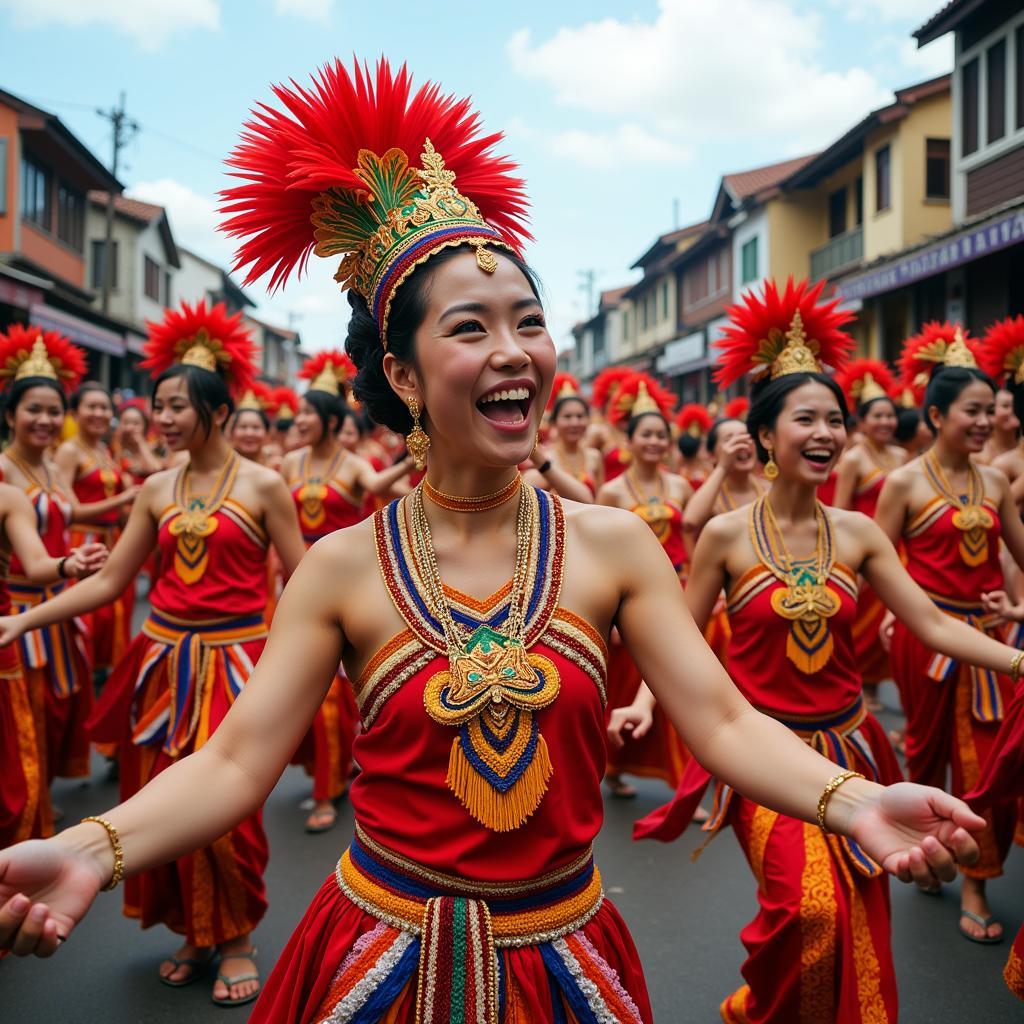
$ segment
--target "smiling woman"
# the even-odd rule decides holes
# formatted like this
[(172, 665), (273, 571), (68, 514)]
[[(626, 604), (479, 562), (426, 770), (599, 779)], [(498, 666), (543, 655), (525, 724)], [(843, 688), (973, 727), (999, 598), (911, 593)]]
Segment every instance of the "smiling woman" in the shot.
[[(260, 1024), (308, 1024), (325, 1020), (431, 1024), (467, 1018), (486, 1024), (651, 1023), (651, 1010), (637, 953), (622, 919), (603, 893), (591, 846), (601, 824), (607, 636), (617, 625), (670, 718), (704, 765), (758, 802), (845, 835), (888, 870), (923, 882), (952, 877), (955, 861), (977, 853), (969, 832), (982, 824), (962, 803), (936, 790), (852, 779), (741, 697), (694, 626), (670, 561), (646, 524), (628, 511), (567, 501), (522, 483), (517, 467), (530, 457), (555, 369), (555, 353), (532, 278), (519, 259), (524, 198), (509, 162), (491, 153), (500, 136), (481, 137), (470, 107), (428, 84), (412, 96), (408, 75), (381, 62), (375, 76), (334, 63), (308, 89), (278, 88), (285, 113), (263, 105), (231, 160), (244, 182), (227, 193), (230, 230), (242, 238), (241, 259), (279, 285), (309, 254), (338, 255), (354, 312), (347, 347), (358, 368), (355, 395), (384, 423), (429, 438), (426, 479), (409, 496), (313, 545), (283, 594), (264, 655), (241, 693), (204, 746), (171, 765), (105, 818), (0, 853), (0, 949), (48, 956), (83, 916), (101, 887), (213, 842), (261, 805), (307, 729), (343, 659), (364, 725), (354, 750), (362, 771), (351, 789), (356, 835), (300, 924), (249, 1019)], [(1007, 648), (981, 637), (978, 648), (990, 664), (1010, 660)], [(186, 414), (172, 409), (164, 417), (185, 435)], [(0, 619), (0, 642), (19, 626)], [(180, 385), (160, 402), (181, 401)]]

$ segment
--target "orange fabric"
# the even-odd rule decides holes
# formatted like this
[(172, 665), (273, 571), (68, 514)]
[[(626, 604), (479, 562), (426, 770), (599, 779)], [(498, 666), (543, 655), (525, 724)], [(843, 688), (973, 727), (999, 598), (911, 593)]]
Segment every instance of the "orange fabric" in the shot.
[(31, 689), (26, 675), (19, 668), (0, 675), (0, 849), (29, 838), (43, 838), (54, 834), (46, 765), (43, 696), (43, 688), (37, 685)]

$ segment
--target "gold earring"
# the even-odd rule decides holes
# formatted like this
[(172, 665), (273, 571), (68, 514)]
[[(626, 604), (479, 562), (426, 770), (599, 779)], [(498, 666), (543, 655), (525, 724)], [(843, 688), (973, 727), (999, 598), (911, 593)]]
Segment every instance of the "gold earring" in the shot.
[(772, 449), (768, 449), (769, 458), (763, 469), (765, 478), (770, 481), (774, 481), (779, 475), (779, 468), (777, 464), (774, 460), (774, 454)]
[(427, 457), (431, 442), (430, 438), (422, 428), (420, 421), (420, 407), (416, 398), (411, 396), (407, 400), (410, 414), (413, 419), (413, 428), (406, 438), (407, 449), (413, 458), (416, 469), (421, 470), (426, 469)]

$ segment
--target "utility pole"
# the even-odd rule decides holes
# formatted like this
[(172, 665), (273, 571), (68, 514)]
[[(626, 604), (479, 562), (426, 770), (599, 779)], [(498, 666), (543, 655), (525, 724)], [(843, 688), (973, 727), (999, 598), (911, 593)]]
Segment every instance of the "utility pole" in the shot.
[[(97, 109), (97, 114), (111, 123), (113, 132), (111, 173), (116, 180), (118, 172), (119, 158), (120, 152), (141, 128), (137, 122), (128, 118), (125, 110), (126, 94), (122, 90), (118, 107), (109, 110)], [(110, 294), (113, 284), (113, 230), (115, 195), (114, 190), (109, 189), (106, 211), (102, 300), (102, 312), (109, 315)]]
[(594, 295), (597, 275), (595, 269), (589, 269), (585, 270), (578, 270), (577, 274), (580, 279), (579, 288), (585, 291), (587, 296), (586, 311), (586, 315), (588, 319), (595, 313)]

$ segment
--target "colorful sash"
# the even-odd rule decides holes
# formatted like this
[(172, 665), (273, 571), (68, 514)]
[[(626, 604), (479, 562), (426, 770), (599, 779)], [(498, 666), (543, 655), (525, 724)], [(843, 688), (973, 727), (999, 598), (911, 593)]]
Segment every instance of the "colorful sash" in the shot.
[(538, 946), (553, 990), (581, 1024), (640, 1024), (640, 1014), (615, 972), (581, 931), (603, 902), (602, 884), (590, 852), (561, 869), (527, 883), (478, 883), (428, 870), (372, 841), (357, 824), (353, 843), (339, 861), (335, 876), (341, 891), (354, 903), (381, 923), (361, 937), (340, 966), (317, 1018), (320, 1024), (367, 1024), (378, 1021), (417, 972), (417, 1024), (497, 1024), (504, 1016), (507, 983), (500, 948)]
[(265, 638), (269, 630), (261, 614), (237, 618), (191, 622), (153, 611), (143, 625), (142, 632), (154, 642), (147, 652), (135, 683), (135, 695), (139, 695), (157, 667), (167, 660), (168, 686), (132, 725), (132, 740), (135, 745), (146, 746), (161, 744), (165, 752), (176, 757), (196, 738), (196, 749), (208, 739), (210, 704), (218, 675), (223, 679), (233, 703), (255, 666), (243, 648), (244, 643)]
[[(23, 634), (18, 641), (24, 667), (47, 670), (52, 691), (57, 698), (66, 699), (79, 691), (82, 683), (81, 677), (89, 662), (85, 641), (88, 630), (82, 619), (76, 618), (69, 621), (58, 622)], [(64, 582), (46, 586), (39, 586), (13, 576), (8, 582), (13, 614), (20, 614), (60, 594), (65, 588)]]
[[(968, 666), (972, 680), (972, 713), (975, 720), (982, 723), (1000, 723), (1004, 717), (1004, 704), (997, 673), (992, 670), (973, 665)], [(986, 634), (1002, 640), (995, 632), (999, 623), (998, 617), (988, 614), (980, 604), (961, 601), (926, 591), (931, 599), (942, 612), (960, 620)], [(935, 652), (929, 661), (925, 674), (934, 681), (943, 682), (951, 678), (959, 667), (959, 663), (947, 655)]]

